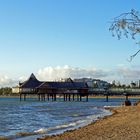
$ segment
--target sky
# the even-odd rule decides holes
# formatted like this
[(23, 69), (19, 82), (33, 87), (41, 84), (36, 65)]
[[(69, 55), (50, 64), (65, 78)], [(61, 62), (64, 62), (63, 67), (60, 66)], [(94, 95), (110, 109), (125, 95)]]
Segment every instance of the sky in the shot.
[(133, 9), (140, 11), (140, 0), (66, 0), (0, 0), (0, 86), (12, 86), (18, 84), (18, 81), (22, 81), (27, 79), (31, 73), (35, 74), (39, 80), (55, 80), (68, 77), (75, 78), (79, 78), (86, 77), (104, 80), (110, 82), (114, 80), (120, 81), (123, 83), (140, 80), (140, 54), (136, 56), (132, 62), (128, 62), (129, 56), (136, 52), (140, 46), (136, 45), (134, 40), (123, 38), (119, 41), (117, 37), (113, 37), (109, 31), (109, 28), (114, 17), (118, 16), (122, 13), (127, 12)]

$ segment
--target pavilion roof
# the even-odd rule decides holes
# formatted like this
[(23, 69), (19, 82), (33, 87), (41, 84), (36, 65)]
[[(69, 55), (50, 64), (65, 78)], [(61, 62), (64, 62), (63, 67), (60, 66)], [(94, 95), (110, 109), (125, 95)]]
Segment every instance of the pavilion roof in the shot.
[(33, 73), (32, 73), (28, 80), (27, 80), (20, 85), (21, 88), (35, 88), (42, 84), (44, 82), (42, 82), (38, 80), (37, 79)]
[(87, 88), (87, 84), (83, 82), (45, 82), (43, 83), (37, 87), (40, 88), (61, 88), (72, 89), (76, 89)]

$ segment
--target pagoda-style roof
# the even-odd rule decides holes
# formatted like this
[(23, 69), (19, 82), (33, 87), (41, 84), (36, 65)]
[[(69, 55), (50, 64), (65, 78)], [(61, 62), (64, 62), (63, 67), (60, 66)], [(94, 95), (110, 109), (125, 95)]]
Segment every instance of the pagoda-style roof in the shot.
[(28, 88), (33, 89), (37, 88), (40, 89), (44, 89), (48, 88), (49, 90), (49, 88), (54, 89), (71, 89), (69, 90), (74, 89), (79, 89), (88, 88), (88, 85), (84, 82), (74, 82), (73, 80), (69, 79), (68, 81), (62, 82), (43, 82), (38, 80), (33, 73), (32, 73), (28, 80), (27, 80), (24, 82), (19, 84), (19, 87), (22, 88)]
[(87, 84), (83, 82), (74, 82), (70, 81), (72, 82), (45, 82), (38, 86), (39, 89), (43, 89), (48, 88), (59, 89), (57, 88), (62, 89), (75, 89), (88, 88)]
[(44, 82), (42, 82), (38, 80), (37, 79), (33, 73), (32, 73), (28, 80), (19, 85), (21, 89), (22, 88), (35, 88), (42, 84)]

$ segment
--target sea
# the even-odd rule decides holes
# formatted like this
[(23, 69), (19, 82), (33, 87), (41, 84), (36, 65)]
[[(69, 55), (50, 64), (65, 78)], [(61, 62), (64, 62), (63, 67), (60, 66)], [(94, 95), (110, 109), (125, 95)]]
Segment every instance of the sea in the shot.
[[(125, 98), (110, 98), (108, 102), (107, 103), (105, 98), (89, 98), (88, 102), (84, 101), (80, 102), (73, 101), (75, 102), (64, 102), (59, 99), (55, 102), (49, 101), (37, 101), (37, 99), (33, 98), (31, 98), (26, 101), (19, 101), (19, 98), (5, 97), (7, 98), (1, 97), (0, 98), (0, 140), (6, 138), (10, 140), (34, 140), (39, 137), (42, 137), (46, 135), (50, 135), (62, 133), (67, 130), (70, 130), (85, 126), (99, 119), (112, 114), (110, 111), (105, 109), (105, 107), (114, 106), (119, 106), (124, 102)], [(134, 102), (139, 99), (133, 98), (129, 101)]]

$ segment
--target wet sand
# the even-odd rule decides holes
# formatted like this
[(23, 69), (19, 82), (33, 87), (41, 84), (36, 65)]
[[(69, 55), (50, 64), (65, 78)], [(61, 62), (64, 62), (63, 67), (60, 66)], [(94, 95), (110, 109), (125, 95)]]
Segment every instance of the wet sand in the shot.
[(92, 124), (89, 125), (78, 129), (65, 132), (62, 134), (51, 136), (46, 136), (46, 138), (38, 138), (38, 140), (139, 140), (140, 138), (140, 105), (136, 106), (134, 106), (124, 107), (124, 106), (112, 109), (113, 115), (109, 116), (92, 123)]

